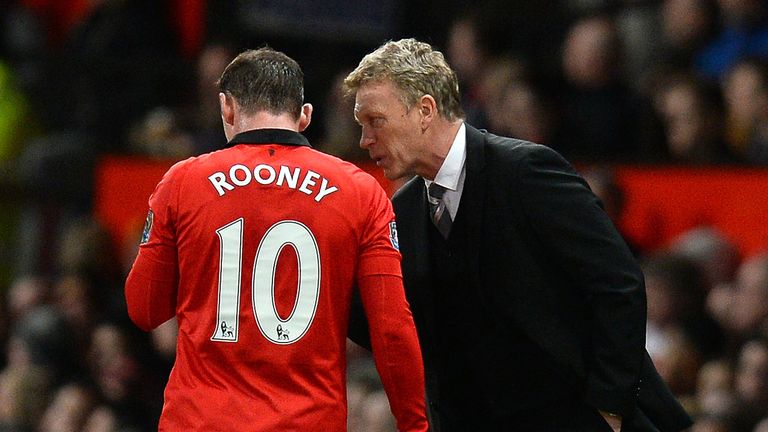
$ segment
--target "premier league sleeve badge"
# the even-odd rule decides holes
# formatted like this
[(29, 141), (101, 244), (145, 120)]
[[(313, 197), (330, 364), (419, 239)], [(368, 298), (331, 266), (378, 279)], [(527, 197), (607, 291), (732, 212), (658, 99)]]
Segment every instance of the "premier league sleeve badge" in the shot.
[(399, 243), (397, 231), (396, 223), (394, 220), (389, 223), (390, 239), (391, 242), (394, 248), (399, 251)]
[(144, 226), (140, 241), (140, 244), (145, 244), (149, 241), (153, 224), (154, 216), (153, 211), (150, 209), (148, 212)]

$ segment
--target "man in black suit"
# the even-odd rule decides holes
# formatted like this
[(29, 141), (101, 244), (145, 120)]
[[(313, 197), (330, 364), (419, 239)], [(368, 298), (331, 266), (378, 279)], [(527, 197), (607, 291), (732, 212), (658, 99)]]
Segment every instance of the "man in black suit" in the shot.
[[(431, 423), (434, 431), (680, 431), (692, 422), (663, 383), (645, 351), (646, 308), (643, 275), (627, 247), (585, 182), (559, 154), (544, 146), (494, 135), (465, 124), (456, 76), (440, 52), (411, 38), (387, 43), (365, 57), (345, 81), (346, 90), (355, 95), (355, 117), (362, 127), (361, 145), (392, 180), (416, 174), (393, 198), (407, 295), (412, 308), (423, 351)], [(350, 336), (364, 335), (363, 324), (353, 320)]]

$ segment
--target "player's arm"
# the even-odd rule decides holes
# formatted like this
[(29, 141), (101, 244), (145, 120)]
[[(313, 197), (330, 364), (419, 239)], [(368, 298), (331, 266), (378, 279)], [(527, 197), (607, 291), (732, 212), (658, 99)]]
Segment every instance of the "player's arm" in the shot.
[[(178, 281), (178, 273), (174, 262), (159, 262), (149, 256), (153, 253), (141, 249), (128, 276), (125, 286), (125, 294), (128, 312), (131, 319), (138, 327), (146, 331), (156, 328), (174, 316), (176, 308), (176, 297)], [(175, 255), (170, 252), (166, 255)]]
[(420, 349), (415, 327), (409, 306), (406, 300), (401, 277), (389, 274), (361, 276), (358, 281), (362, 302), (369, 324), (371, 341), (375, 363), (389, 400), (392, 411), (396, 418), (399, 431), (428, 431), (428, 425), (425, 413), (424, 386), (424, 375)]
[(142, 237), (138, 255), (132, 267), (125, 284), (125, 294), (128, 313), (133, 322), (142, 329), (147, 331), (155, 328), (173, 317), (176, 311), (176, 302), (179, 277), (179, 269), (174, 226), (179, 171), (180, 173), (184, 164), (180, 163), (170, 169), (157, 186), (149, 200), (150, 209)]
[(374, 359), (399, 430), (410, 432), (428, 430), (425, 407), (425, 392), (423, 363), (414, 321), (405, 295), (400, 264), (401, 256), (397, 249), (398, 241), (391, 203), (383, 190), (374, 179), (367, 175), (360, 181), (369, 183), (360, 206), (367, 210), (364, 232), (361, 241), (356, 281), (369, 329), (369, 335)]

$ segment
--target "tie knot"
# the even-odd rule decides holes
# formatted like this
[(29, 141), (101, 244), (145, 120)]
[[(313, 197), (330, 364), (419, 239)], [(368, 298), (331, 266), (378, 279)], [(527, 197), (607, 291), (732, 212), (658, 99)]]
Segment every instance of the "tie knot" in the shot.
[(444, 187), (438, 184), (433, 182), (428, 188), (428, 192), (429, 196), (435, 199), (440, 200), (441, 200), (444, 194), (447, 189)]

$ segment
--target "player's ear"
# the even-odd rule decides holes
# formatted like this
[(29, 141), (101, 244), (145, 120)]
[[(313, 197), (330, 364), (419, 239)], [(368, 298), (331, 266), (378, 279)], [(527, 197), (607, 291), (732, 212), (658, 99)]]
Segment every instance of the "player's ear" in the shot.
[(223, 122), (228, 125), (234, 125), (234, 114), (235, 110), (234, 103), (234, 99), (230, 96), (220, 91), (219, 95), (220, 109)]
[(302, 106), (301, 114), (299, 120), (299, 132), (304, 131), (309, 125), (311, 121), (313, 106), (307, 103)]

